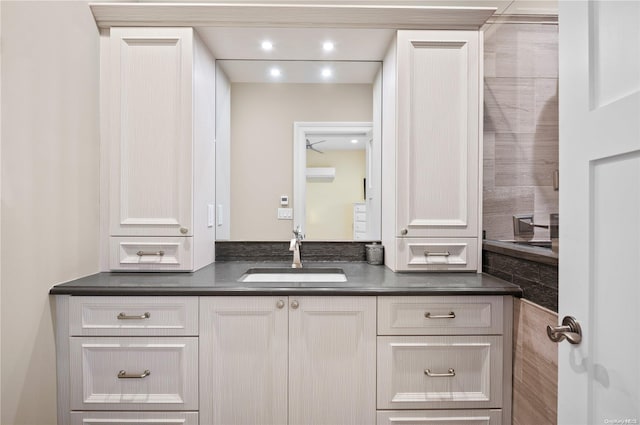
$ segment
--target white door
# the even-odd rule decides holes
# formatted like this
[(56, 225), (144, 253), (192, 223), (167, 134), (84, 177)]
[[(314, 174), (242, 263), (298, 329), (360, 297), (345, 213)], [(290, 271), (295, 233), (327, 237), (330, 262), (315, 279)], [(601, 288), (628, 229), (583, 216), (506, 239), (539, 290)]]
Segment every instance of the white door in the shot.
[(578, 346), (562, 342), (559, 348), (559, 424), (587, 424), (640, 423), (640, 98), (640, 1), (560, 1), (560, 93), (560, 277), (559, 316), (575, 316), (582, 327), (583, 340)]
[(192, 230), (192, 89), (193, 30), (189, 28), (111, 28), (111, 85), (110, 198), (111, 236), (192, 236)]
[(342, 297), (312, 296), (289, 296), (289, 425), (355, 425), (374, 424), (376, 412), (376, 298), (364, 296)]
[(288, 356), (287, 297), (240, 296), (236, 297), (200, 297), (200, 423), (210, 425), (228, 425), (232, 424), (255, 425), (287, 425), (287, 374)]

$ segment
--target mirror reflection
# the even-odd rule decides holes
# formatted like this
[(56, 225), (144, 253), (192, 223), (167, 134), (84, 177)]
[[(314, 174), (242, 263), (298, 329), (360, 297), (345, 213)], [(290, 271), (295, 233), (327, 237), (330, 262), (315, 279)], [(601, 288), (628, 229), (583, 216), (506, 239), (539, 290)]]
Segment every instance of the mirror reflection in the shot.
[[(216, 205), (217, 211), (216, 240), (255, 241), (288, 241), (295, 225), (300, 224), (308, 240), (374, 240), (380, 237), (379, 211), (380, 207), (379, 191), (380, 159), (381, 62), (259, 61), (233, 60), (218, 60), (217, 64), (216, 105)], [(367, 128), (340, 134), (338, 130), (316, 129), (298, 139), (295, 123), (330, 123), (338, 127), (348, 124), (365, 124)], [(334, 183), (307, 180), (307, 168), (335, 168)], [(364, 216), (363, 224), (356, 224), (356, 218), (363, 218), (362, 211), (372, 211), (372, 220)], [(348, 149), (340, 147), (345, 141), (351, 145)], [(350, 141), (356, 139), (361, 144), (358, 148)]]

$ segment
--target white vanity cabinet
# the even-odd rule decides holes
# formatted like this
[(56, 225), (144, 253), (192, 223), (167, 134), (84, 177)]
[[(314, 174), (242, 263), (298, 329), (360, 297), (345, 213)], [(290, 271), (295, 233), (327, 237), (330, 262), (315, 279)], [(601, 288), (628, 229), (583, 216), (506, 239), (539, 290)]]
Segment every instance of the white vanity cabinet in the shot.
[(395, 100), (395, 104), (386, 104), (383, 118), (386, 128), (383, 138), (383, 169), (388, 170), (383, 180), (387, 188), (383, 192), (395, 195), (395, 204), (383, 209), (383, 241), (387, 246), (387, 265), (394, 270), (475, 271), (479, 266), (479, 230), (481, 177), (480, 170), (482, 98), (482, 74), (481, 33), (477, 31), (398, 31), (396, 42), (391, 47), (384, 64), (387, 74), (384, 86), (386, 97)]
[(270, 297), (201, 297), (200, 320), (200, 389), (200, 418), (202, 424), (253, 424), (258, 425), (281, 424), (299, 425), (342, 424), (358, 425), (375, 423), (375, 378), (376, 298), (361, 296), (340, 296), (336, 297), (306, 296)]
[(496, 425), (511, 423), (512, 335), (512, 298), (501, 296), (463, 296), (419, 297), (393, 296), (378, 298), (378, 330), (377, 389), (378, 425), (399, 423), (428, 424), (440, 421), (445, 422)]
[(105, 297), (57, 296), (56, 301), (56, 339), (58, 379), (58, 424), (68, 424), (117, 423), (146, 424), (153, 423), (198, 424), (198, 297), (124, 297)]
[(103, 69), (107, 77), (102, 80), (109, 93), (108, 157), (109, 181), (109, 266), (111, 270), (170, 271), (191, 271), (214, 261), (214, 235), (213, 220), (209, 218), (215, 203), (215, 161), (214, 146), (215, 124), (215, 62), (192, 28), (115, 28), (110, 29), (108, 46), (109, 54), (103, 56), (108, 63)]
[(512, 296), (293, 296), (80, 296), (56, 295), (56, 337), (58, 389), (58, 424), (145, 423), (223, 425), (309, 425), (414, 424), (449, 423), (507, 425), (511, 423)]

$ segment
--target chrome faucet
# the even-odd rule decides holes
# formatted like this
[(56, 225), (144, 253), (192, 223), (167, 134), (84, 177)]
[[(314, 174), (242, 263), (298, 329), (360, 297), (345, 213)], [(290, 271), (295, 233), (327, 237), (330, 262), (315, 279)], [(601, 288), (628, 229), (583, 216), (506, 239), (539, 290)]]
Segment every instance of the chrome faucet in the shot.
[(304, 235), (301, 230), (300, 225), (298, 225), (293, 231), (294, 236), (295, 237), (291, 239), (289, 251), (293, 251), (293, 259), (292, 268), (302, 268), (300, 253), (300, 246), (304, 237)]

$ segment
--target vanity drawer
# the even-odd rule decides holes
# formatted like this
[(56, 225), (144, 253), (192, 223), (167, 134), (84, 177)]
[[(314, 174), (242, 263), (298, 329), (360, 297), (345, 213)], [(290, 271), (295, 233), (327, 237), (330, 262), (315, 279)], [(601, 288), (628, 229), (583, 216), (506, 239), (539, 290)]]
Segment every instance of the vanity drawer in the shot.
[(362, 203), (356, 203), (358, 204), (354, 204), (354, 212), (357, 213), (366, 213), (366, 204)]
[(357, 232), (366, 232), (366, 222), (354, 222), (354, 231)]
[(457, 238), (453, 239), (433, 238), (426, 239), (408, 238), (397, 238), (397, 271), (421, 270), (442, 271), (477, 271), (478, 263), (477, 239), (473, 238)]
[(71, 410), (198, 410), (198, 337), (176, 338), (113, 338), (101, 337), (99, 338), (70, 338), (70, 359)]
[(189, 271), (193, 269), (192, 248), (192, 237), (110, 237), (110, 269), (116, 271)]
[(92, 297), (72, 296), (69, 301), (69, 332), (71, 336), (198, 336), (198, 314), (199, 308), (198, 297), (159, 297), (139, 296), (117, 297)]
[(418, 337), (414, 336), (394, 337), (380, 336), (378, 340), (378, 390), (377, 405), (378, 409), (401, 409), (500, 408), (502, 401), (502, 359), (503, 355), (502, 336), (442, 336)]
[(71, 425), (138, 425), (198, 425), (198, 412), (70, 412)]
[(491, 334), (498, 335), (503, 333), (503, 297), (499, 296), (379, 296), (378, 300), (378, 335), (448, 335)]
[(355, 213), (354, 216), (354, 221), (359, 222), (366, 222), (367, 218), (366, 217), (366, 213)]
[(436, 410), (430, 411), (426, 410), (418, 411), (377, 411), (377, 425), (394, 425), (398, 424), (407, 425), (501, 425), (502, 421), (502, 410), (498, 409), (493, 409), (489, 410)]

